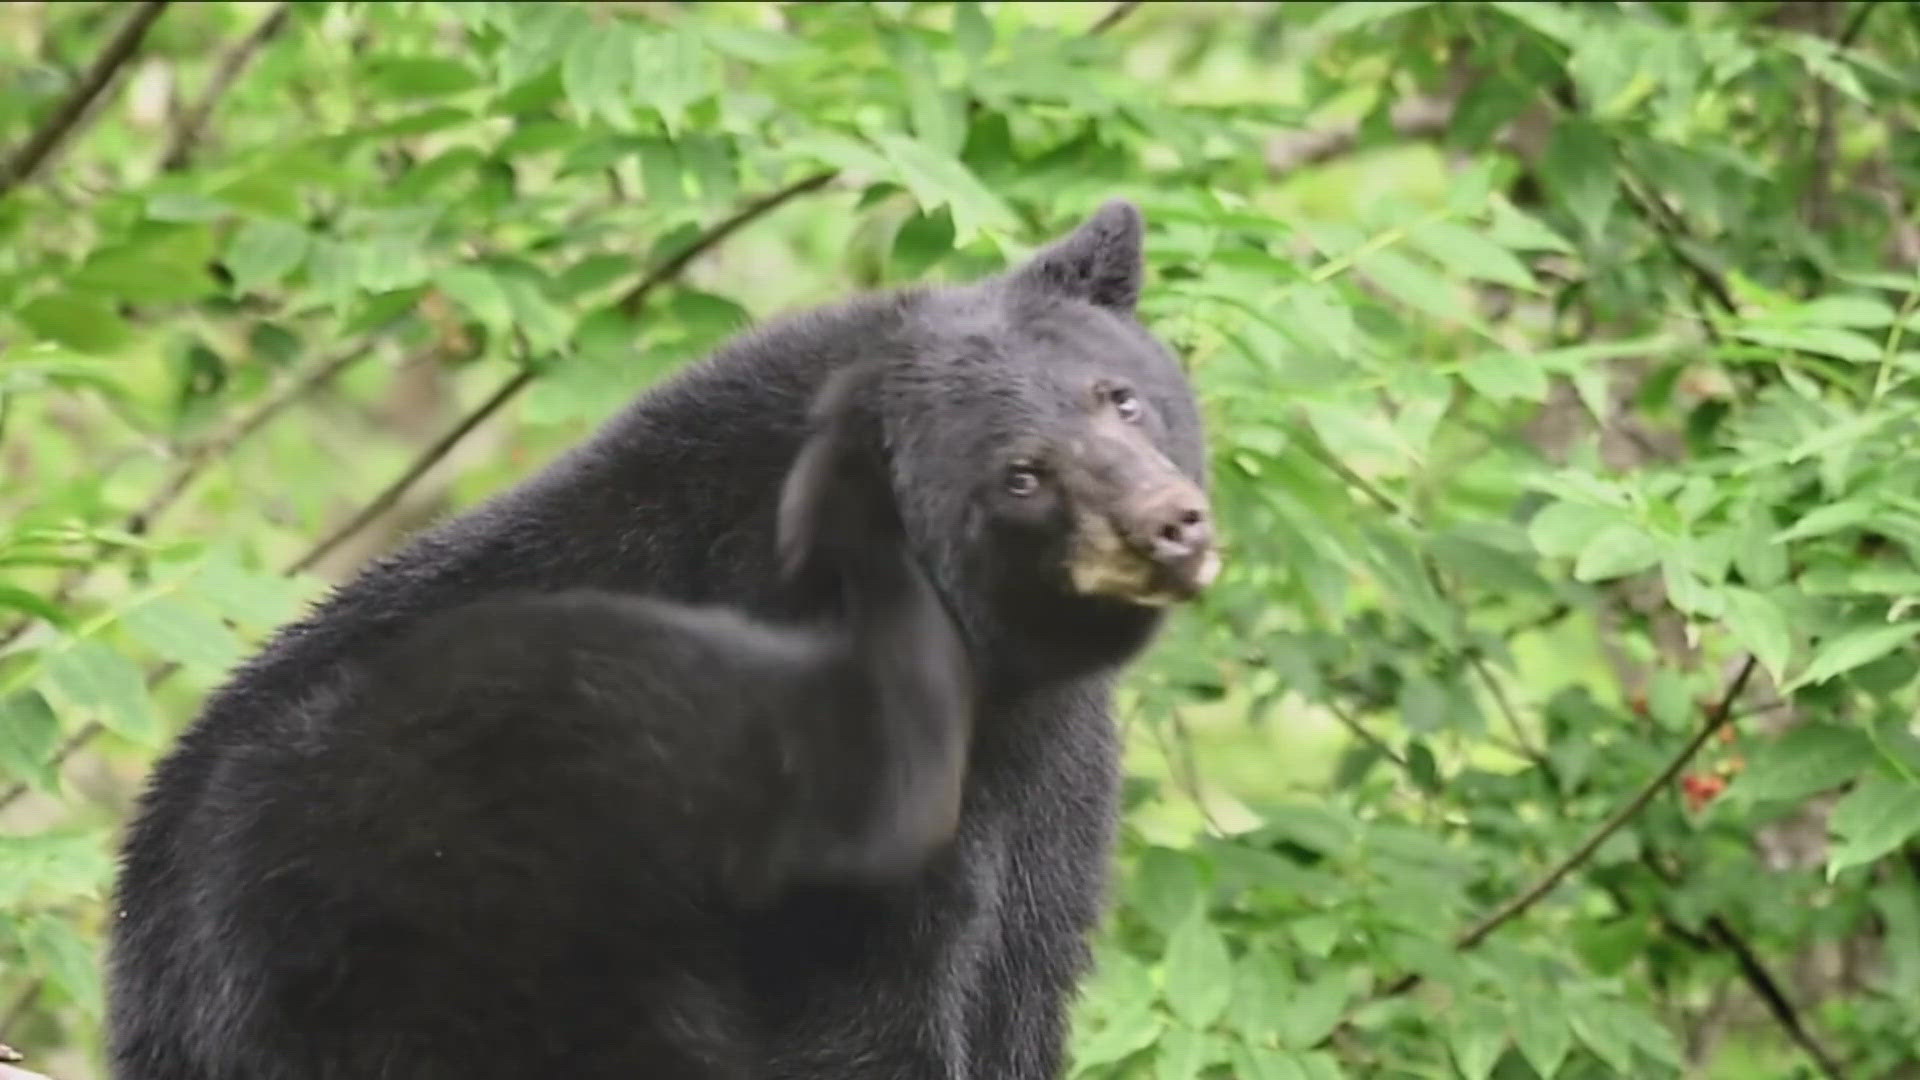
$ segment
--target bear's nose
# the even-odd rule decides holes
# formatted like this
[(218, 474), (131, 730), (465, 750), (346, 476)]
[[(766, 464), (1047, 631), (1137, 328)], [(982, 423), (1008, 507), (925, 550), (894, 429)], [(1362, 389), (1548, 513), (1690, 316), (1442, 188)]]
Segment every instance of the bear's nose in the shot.
[(1138, 501), (1133, 508), (1131, 535), (1133, 547), (1176, 578), (1195, 587), (1203, 587), (1209, 582), (1199, 579), (1210, 577), (1209, 567), (1218, 561), (1212, 558), (1212, 528), (1204, 496), (1191, 485), (1178, 484), (1165, 487)]
[(1181, 564), (1204, 553), (1211, 543), (1211, 532), (1205, 510), (1197, 506), (1184, 505), (1168, 510), (1152, 537), (1151, 544), (1152, 553), (1156, 561), (1173, 565)]

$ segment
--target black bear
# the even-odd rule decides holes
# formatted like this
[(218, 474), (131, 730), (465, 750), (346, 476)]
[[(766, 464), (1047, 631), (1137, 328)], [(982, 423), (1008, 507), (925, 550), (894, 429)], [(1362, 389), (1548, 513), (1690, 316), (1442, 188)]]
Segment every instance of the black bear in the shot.
[(117, 1080), (859, 1079), (1050, 1080), (1063, 1069), (1066, 1016), (1099, 911), (1117, 815), (1118, 751), (1107, 705), (1114, 676), (1151, 638), (1168, 607), (1195, 596), (1215, 575), (1201, 421), (1183, 370), (1137, 321), (1143, 223), (1135, 207), (1116, 200), (1024, 264), (986, 281), (873, 295), (767, 324), (644, 394), (585, 443), (524, 483), (413, 541), (336, 592), (236, 673), (158, 766), (124, 844), (110, 954), (110, 1061)]

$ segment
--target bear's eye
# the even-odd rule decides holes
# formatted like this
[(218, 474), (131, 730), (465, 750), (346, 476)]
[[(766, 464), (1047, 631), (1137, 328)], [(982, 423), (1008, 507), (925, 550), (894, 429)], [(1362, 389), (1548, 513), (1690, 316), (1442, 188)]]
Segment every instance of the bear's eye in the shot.
[(1142, 413), (1142, 404), (1133, 391), (1124, 387), (1116, 387), (1109, 391), (1109, 399), (1118, 414), (1123, 420), (1131, 423), (1137, 421)]
[(1009, 494), (1019, 497), (1031, 496), (1038, 491), (1041, 485), (1041, 477), (1038, 468), (1030, 462), (1019, 462), (1008, 467), (1004, 480), (1005, 487)]

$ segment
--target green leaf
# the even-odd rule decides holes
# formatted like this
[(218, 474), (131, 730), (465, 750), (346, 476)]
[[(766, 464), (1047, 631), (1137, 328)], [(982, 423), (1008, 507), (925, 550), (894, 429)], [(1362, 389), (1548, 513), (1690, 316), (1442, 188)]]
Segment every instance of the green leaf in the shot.
[(633, 34), (634, 89), (637, 96), (658, 111), (670, 132), (678, 132), (684, 124), (688, 108), (711, 95), (718, 82), (712, 69), (712, 58), (697, 33), (678, 27), (665, 31)]
[(244, 645), (224, 624), (204, 611), (175, 597), (161, 595), (125, 612), (122, 622), (129, 634), (163, 658), (210, 673), (223, 673), (242, 657)]
[(1528, 540), (1542, 556), (1550, 558), (1578, 555), (1600, 531), (1618, 523), (1619, 513), (1581, 503), (1561, 501), (1551, 504), (1541, 510), (1527, 523)]
[(1641, 572), (1657, 564), (1664, 551), (1655, 539), (1636, 526), (1619, 522), (1593, 535), (1579, 553), (1574, 571), (1574, 578), (1581, 582), (1593, 582), (1610, 580)]
[(1830, 829), (1840, 841), (1828, 854), (1827, 875), (1829, 881), (1846, 869), (1871, 862), (1893, 851), (1920, 831), (1920, 785), (1908, 779), (1871, 774), (1835, 805), (1829, 820)]
[(1729, 791), (1730, 796), (1748, 800), (1797, 800), (1848, 782), (1874, 766), (1878, 755), (1869, 737), (1855, 728), (1811, 721), (1794, 728), (1755, 752)]
[(1572, 1032), (1556, 994), (1538, 993), (1513, 1002), (1509, 1013), (1517, 1047), (1543, 1080), (1552, 1080), (1564, 1063), (1572, 1047)]
[(1591, 238), (1603, 233), (1618, 196), (1611, 146), (1605, 134), (1589, 121), (1571, 118), (1555, 124), (1542, 165), (1543, 177)]
[(561, 62), (562, 86), (569, 102), (582, 118), (600, 117), (617, 126), (623, 125), (630, 114), (635, 83), (652, 75), (643, 68), (636, 69), (637, 51), (635, 42), (625, 23), (617, 22), (576, 35)]
[(1487, 1008), (1464, 1006), (1444, 1025), (1450, 1052), (1460, 1075), (1465, 1080), (1486, 1080), (1504, 1049), (1507, 1041), (1506, 1032), (1499, 1016)]
[(1620, 1020), (1618, 1011), (1607, 1002), (1594, 1000), (1581, 1003), (1572, 1010), (1570, 1016), (1571, 1027), (1582, 1043), (1620, 1076), (1634, 1076), (1634, 1043)]
[(1786, 613), (1763, 593), (1736, 587), (1725, 587), (1721, 593), (1726, 605), (1727, 628), (1735, 639), (1751, 652), (1777, 684), (1784, 681), (1786, 668), (1791, 658), (1792, 639)]
[(958, 156), (966, 137), (965, 105), (961, 95), (942, 87), (937, 80), (933, 66), (929, 63), (912, 68), (902, 74), (907, 86), (907, 95), (914, 135), (931, 150), (940, 154)]
[(1449, 220), (1436, 220), (1423, 223), (1411, 231), (1408, 238), (1413, 245), (1456, 275), (1509, 286), (1524, 291), (1537, 291), (1539, 286), (1531, 271), (1508, 250), (1476, 231)]
[(1308, 40), (1319, 42), (1364, 27), (1370, 27), (1388, 19), (1429, 6), (1433, 0), (1347, 0), (1328, 9), (1304, 31), (1303, 36)]
[(1204, 1068), (1216, 1060), (1217, 1049), (1210, 1037), (1201, 1032), (1183, 1025), (1175, 1024), (1168, 1027), (1160, 1037), (1155, 1050), (1155, 1080), (1196, 1080)]
[(70, 292), (57, 292), (41, 295), (23, 305), (15, 314), (22, 324), (35, 335), (87, 355), (111, 355), (123, 349), (130, 339), (131, 328), (109, 301)]
[(1783, 694), (1805, 686), (1823, 683), (1837, 676), (1865, 665), (1911, 642), (1920, 631), (1920, 622), (1905, 622), (1892, 625), (1872, 625), (1856, 627), (1822, 643), (1804, 670), (1783, 688)]
[(1287, 961), (1266, 948), (1251, 948), (1233, 964), (1231, 997), (1227, 1014), (1227, 1024), (1249, 1039), (1264, 1040), (1269, 1036), (1278, 1034), (1282, 1015), (1288, 1004), (1293, 988), (1293, 980)]
[(1832, 295), (1817, 298), (1800, 305), (1771, 314), (1771, 318), (1778, 321), (1854, 329), (1880, 329), (1891, 326), (1896, 320), (1897, 314), (1890, 305), (1876, 298), (1846, 295)]
[(299, 266), (307, 257), (309, 238), (305, 230), (288, 222), (266, 219), (251, 219), (236, 232), (226, 252), (224, 263), (234, 280), (233, 287), (236, 293), (250, 293), (277, 283)]
[(1283, 1045), (1299, 1049), (1311, 1049), (1332, 1033), (1343, 1017), (1350, 997), (1346, 982), (1334, 975), (1328, 975), (1296, 987), (1277, 1015), (1280, 1040)]
[(1220, 1016), (1228, 1004), (1232, 987), (1233, 966), (1224, 941), (1217, 930), (1206, 920), (1204, 909), (1196, 908), (1170, 935), (1165, 958), (1163, 996), (1174, 1015), (1193, 1027), (1204, 1029)]
[(749, 26), (728, 25), (696, 20), (697, 32), (707, 44), (719, 53), (754, 64), (767, 65), (789, 63), (808, 58), (818, 50), (806, 41), (793, 35)]
[(297, 582), (275, 575), (249, 569), (224, 554), (205, 559), (182, 585), (182, 589), (224, 617), (250, 630), (261, 631), (275, 628), (297, 616), (305, 600), (304, 591)]
[(1112, 1018), (1105, 1024), (1095, 1029), (1076, 1046), (1072, 1055), (1076, 1072), (1122, 1060), (1154, 1043), (1166, 1025), (1166, 1021), (1148, 1009)]
[(1432, 271), (1393, 251), (1376, 251), (1357, 259), (1356, 267), (1376, 286), (1401, 303), (1446, 323), (1472, 322), (1471, 309), (1464, 301), (1457, 285)]
[(506, 291), (492, 273), (480, 266), (458, 266), (444, 269), (433, 275), (433, 284), (487, 327), (494, 330), (511, 329), (513, 322), (513, 303)]
[(1882, 358), (1883, 350), (1879, 344), (1861, 334), (1842, 328), (1823, 326), (1787, 327), (1753, 325), (1743, 325), (1732, 328), (1736, 337), (1763, 346), (1827, 356), (1850, 361), (1868, 363), (1877, 362)]
[(20, 934), (20, 941), (30, 963), (64, 993), (89, 1017), (98, 1018), (102, 996), (99, 961), (92, 948), (68, 922), (49, 915), (41, 915), (28, 918)]
[(1820, 506), (1804, 515), (1791, 526), (1775, 534), (1771, 539), (1777, 544), (1826, 535), (1874, 521), (1882, 510), (1877, 503), (1867, 498), (1855, 498)]
[(984, 186), (960, 161), (917, 140), (895, 134), (881, 133), (874, 138), (896, 173), (923, 209), (928, 210), (942, 206), (949, 208), (953, 216), (957, 244), (968, 244), (983, 228), (1010, 229), (1015, 222), (1012, 212), (1000, 198)]
[(212, 236), (206, 229), (182, 228), (166, 234), (109, 246), (95, 251), (67, 281), (72, 288), (137, 303), (166, 304), (198, 300), (214, 294), (218, 288), (208, 269), (212, 256)]
[(1200, 904), (1204, 895), (1200, 873), (1192, 857), (1168, 848), (1154, 846), (1146, 849), (1130, 885), (1133, 905), (1150, 924), (1164, 933), (1172, 933)]
[(69, 707), (92, 713), (111, 730), (131, 740), (151, 746), (156, 744), (160, 733), (140, 668), (125, 656), (94, 640), (81, 640), (51, 654), (44, 663), (48, 682)]
[(497, 279), (514, 315), (514, 323), (526, 336), (533, 350), (541, 352), (559, 348), (571, 338), (575, 324), (571, 315), (548, 299), (542, 290), (530, 280), (517, 276), (504, 276)]
[(1542, 251), (1571, 254), (1574, 249), (1564, 238), (1536, 218), (1514, 207), (1503, 198), (1495, 198), (1489, 203), (1490, 211), (1488, 236), (1496, 243), (1514, 251)]
[(1546, 373), (1528, 357), (1510, 353), (1483, 353), (1467, 361), (1461, 368), (1461, 376), (1479, 393), (1494, 401), (1520, 400), (1544, 402), (1550, 390)]
[(368, 62), (370, 82), (388, 97), (404, 99), (426, 99), (460, 93), (482, 85), (479, 75), (459, 60), (442, 56), (400, 56), (388, 55), (375, 58)]
[(114, 869), (105, 836), (99, 834), (64, 831), (22, 835), (0, 833), (0, 864), (7, 872), (0, 875), (0, 909), (13, 909), (31, 901), (49, 904), (99, 896), (109, 884)]
[(991, 50), (995, 36), (992, 24), (986, 17), (975, 0), (960, 0), (954, 7), (952, 32), (958, 49), (970, 65), (977, 65)]
[(51, 793), (58, 789), (58, 774), (52, 761), (58, 743), (59, 727), (56, 715), (43, 696), (34, 690), (24, 690), (0, 701), (0, 772), (26, 781), (38, 790)]
[[(1328, 1066), (1321, 1060), (1321, 1056), (1236, 1044), (1233, 1055), (1235, 1080), (1321, 1080), (1329, 1074), (1324, 1071)], [(1332, 1075), (1339, 1076), (1336, 1070)]]

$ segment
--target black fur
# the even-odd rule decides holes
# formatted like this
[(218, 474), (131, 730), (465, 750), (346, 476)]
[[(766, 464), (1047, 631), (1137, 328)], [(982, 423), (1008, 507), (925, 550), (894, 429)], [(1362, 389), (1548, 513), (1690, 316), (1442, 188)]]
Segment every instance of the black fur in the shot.
[(484, 1080), (509, 1077), (1046, 1080), (1059, 1074), (1067, 1006), (1098, 914), (1116, 812), (1117, 751), (1106, 705), (1111, 677), (1153, 634), (1156, 609), (1074, 594), (1059, 568), (1074, 508), (1054, 493), (1011, 504), (1001, 485), (1012, 453), (1068, 469), (1090, 379), (1126, 379), (1150, 407), (1138, 430), (1194, 484), (1205, 474), (1200, 426), (1183, 374), (1131, 316), (1140, 276), (1138, 212), (1117, 202), (1023, 268), (980, 284), (874, 296), (771, 323), (650, 392), (543, 473), (420, 538), (349, 583), (235, 674), (159, 765), (125, 844), (111, 951), (110, 1052), (116, 1080)]

